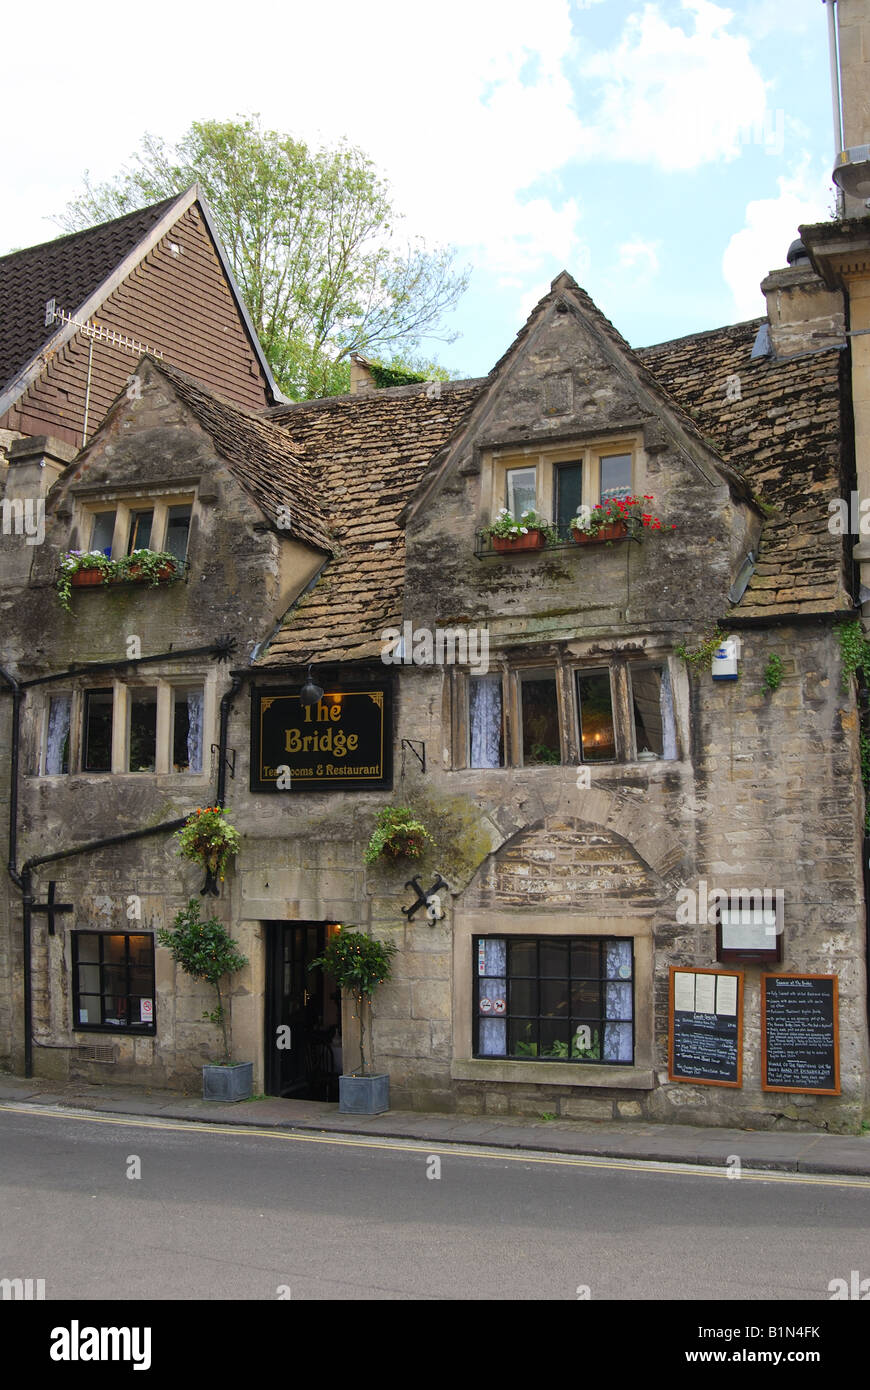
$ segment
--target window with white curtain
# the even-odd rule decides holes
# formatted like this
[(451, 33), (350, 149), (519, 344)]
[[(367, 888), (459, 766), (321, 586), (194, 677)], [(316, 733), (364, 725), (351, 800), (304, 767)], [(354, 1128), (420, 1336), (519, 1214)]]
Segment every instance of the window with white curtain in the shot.
[(479, 1057), (580, 1064), (587, 1063), (632, 1065), (634, 1061), (634, 960), (632, 939), (615, 937), (519, 936), (475, 937), (474, 1020), (474, 1056)]

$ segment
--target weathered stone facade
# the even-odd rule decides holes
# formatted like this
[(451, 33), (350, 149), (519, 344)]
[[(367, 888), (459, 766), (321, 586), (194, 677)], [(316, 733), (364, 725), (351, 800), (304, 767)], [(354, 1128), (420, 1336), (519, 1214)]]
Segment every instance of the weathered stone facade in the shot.
[[(742, 412), (777, 450), (780, 429), (790, 449), (813, 446), (813, 494), (778, 494), (779, 512), (768, 517), (738, 421), (733, 451), (716, 441), (674, 377), (656, 377), (567, 276), (561, 276), (486, 382), (447, 384), (442, 401), (419, 386), (285, 409), (255, 421), (146, 361), (141, 400), (120, 400), (87, 451), (56, 482), (31, 572), (5, 594), (6, 667), (28, 686), (22, 706), (18, 862), (80, 845), (83, 851), (33, 869), (38, 902), (54, 877), (58, 900), (76, 905), (52, 937), (33, 919), (35, 1066), (40, 1073), (192, 1085), (212, 1042), (200, 1017), (207, 1000), (156, 950), (155, 1036), (82, 1034), (72, 1017), (72, 930), (124, 930), (129, 897), (141, 899), (141, 931), (157, 931), (200, 887), (201, 875), (177, 856), (170, 832), (90, 850), (90, 840), (165, 824), (215, 800), (218, 754), (197, 773), (82, 773), (41, 773), (46, 691), (184, 681), (204, 686), (204, 747), (219, 745), (219, 707), (227, 695), (227, 801), (244, 840), (215, 907), (251, 962), (232, 984), (235, 1055), (254, 1060), (257, 1091), (267, 1076), (270, 923), (352, 923), (399, 946), (392, 978), (375, 996), (374, 1061), (390, 1074), (393, 1105), (481, 1113), (858, 1129), (867, 1102), (867, 1016), (858, 713), (853, 692), (843, 693), (834, 621), (850, 606), (842, 547), (825, 527), (826, 501), (841, 489), (840, 429), (813, 406), (837, 397), (838, 348), (812, 364), (817, 387), (767, 430), (763, 420), (784, 370), (775, 359), (749, 368), (747, 335), (725, 330), (727, 353), (746, 356)], [(840, 988), (841, 1095), (777, 1094), (761, 1090), (759, 965), (744, 967), (743, 1085), (733, 1089), (668, 1081), (668, 989), (670, 966), (716, 966), (715, 925), (679, 920), (678, 894), (699, 885), (784, 889), (783, 972), (836, 973)], [(631, 942), (632, 1056), (556, 1062), (545, 1052), (493, 1057), (474, 1048), (475, 942), (488, 938)], [(308, 660), (328, 690), (362, 677), (394, 681), (393, 792), (251, 792), (249, 684), (299, 687)], [(566, 544), (526, 555), (482, 554), (477, 535), (501, 502), (506, 467), (532, 466), (546, 502), (557, 464), (612, 449), (631, 457), (633, 492), (653, 495), (663, 530), (608, 547)], [(75, 594), (71, 618), (58, 609), (52, 588), (59, 552), (86, 540), (83, 517), (93, 498), (167, 496), (187, 490), (195, 498), (186, 582), (165, 588)], [(504, 765), (469, 767), (469, 665), (378, 661), (389, 624), (485, 631), (504, 702)], [(412, 866), (363, 864), (377, 809), (387, 803), (415, 806), (437, 839), (418, 866), (424, 886), (438, 869), (447, 880), (444, 921), (405, 920)], [(22, 1065), (21, 894), (7, 884), (8, 926), (0, 934), (0, 1057)], [(589, 670), (609, 672), (617, 753), (584, 764), (576, 680)], [(523, 677), (543, 670), (554, 691), (556, 757), (536, 766), (522, 754)], [(718, 684), (676, 655), (718, 620), (743, 638), (738, 681)], [(659, 755), (639, 748), (634, 681), (652, 666), (669, 692), (673, 739)], [(161, 660), (145, 668), (124, 666), (129, 636)], [(761, 677), (773, 652), (783, 660), (782, 685), (766, 694)], [(765, 563), (776, 572), (776, 620), (765, 617)], [(180, 654), (234, 638), (234, 654)], [(11, 700), (1, 709), (3, 748), (11, 746)], [(744, 597), (733, 589), (745, 561), (755, 572)], [(88, 1060), (82, 1049), (106, 1043), (113, 1061)], [(118, 662), (110, 677), (86, 668), (93, 662)], [(295, 520), (286, 531), (275, 520), (282, 504)], [(345, 1056), (355, 1028), (345, 1007)]]

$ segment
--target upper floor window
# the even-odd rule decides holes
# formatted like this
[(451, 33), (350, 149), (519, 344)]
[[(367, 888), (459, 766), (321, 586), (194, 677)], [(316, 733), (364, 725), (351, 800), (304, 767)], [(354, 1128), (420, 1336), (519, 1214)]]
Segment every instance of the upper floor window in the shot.
[(621, 762), (678, 758), (678, 738), (668, 661), (644, 662), (615, 658), (607, 665), (515, 668), (499, 674), (457, 677), (456, 733), (459, 739), (457, 765), (475, 768)]
[(108, 687), (85, 687), (47, 697), (44, 709), (38, 763), (38, 774), (49, 776), (72, 772), (97, 773), (156, 773), (179, 772), (202, 775), (206, 712), (206, 686), (188, 680), (181, 682), (159, 679), (150, 684), (123, 684), (119, 681)]
[(519, 451), (495, 451), (486, 457), (483, 473), (483, 497), (491, 519), (505, 506), (517, 519), (524, 511), (533, 510), (556, 526), (563, 540), (570, 539), (570, 523), (584, 503), (590, 506), (644, 492), (643, 466), (638, 441), (632, 436), (626, 436), (604, 443), (542, 450), (536, 447)]
[(107, 557), (116, 560), (131, 554), (136, 550), (167, 551), (182, 563), (186, 560), (193, 505), (193, 497), (174, 497), (149, 500), (117, 502), (113, 504), (87, 504), (85, 509), (81, 549), (102, 551)]

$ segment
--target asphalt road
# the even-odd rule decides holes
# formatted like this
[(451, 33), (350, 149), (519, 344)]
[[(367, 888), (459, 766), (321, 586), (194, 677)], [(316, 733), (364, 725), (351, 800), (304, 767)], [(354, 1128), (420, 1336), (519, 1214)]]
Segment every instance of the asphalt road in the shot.
[(393, 1140), (338, 1138), (90, 1116), (0, 1107), (0, 1278), (44, 1278), (46, 1299), (231, 1299), (254, 1300), (530, 1299), (829, 1300), (832, 1279), (870, 1278), (870, 1182), (782, 1175), (728, 1179), (721, 1170), (670, 1169), (633, 1164), (411, 1144)]

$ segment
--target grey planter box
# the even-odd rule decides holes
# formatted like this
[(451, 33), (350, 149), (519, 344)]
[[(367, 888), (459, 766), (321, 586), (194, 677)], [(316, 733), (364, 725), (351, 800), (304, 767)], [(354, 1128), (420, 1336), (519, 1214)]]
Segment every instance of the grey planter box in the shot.
[(203, 1066), (203, 1099), (212, 1101), (233, 1102), (250, 1098), (253, 1090), (253, 1062), (246, 1062), (225, 1066), (208, 1064)]
[(389, 1074), (380, 1074), (372, 1076), (363, 1076), (341, 1075), (339, 1079), (339, 1113), (375, 1115), (389, 1110)]

